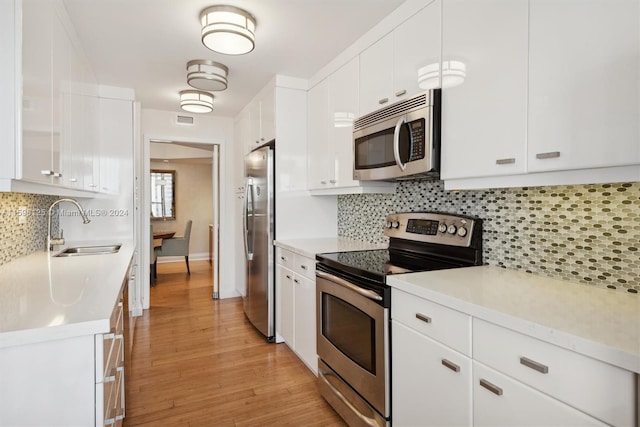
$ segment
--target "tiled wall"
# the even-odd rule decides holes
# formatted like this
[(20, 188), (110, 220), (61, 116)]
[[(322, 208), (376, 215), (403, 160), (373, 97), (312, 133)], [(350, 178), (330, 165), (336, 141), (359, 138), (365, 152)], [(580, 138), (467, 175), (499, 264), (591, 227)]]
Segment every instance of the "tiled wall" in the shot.
[[(0, 265), (22, 256), (44, 249), (46, 243), (47, 225), (47, 209), (59, 197), (17, 193), (0, 193)], [(54, 217), (54, 230), (57, 230), (57, 218)], [(18, 224), (21, 215), (25, 220), (23, 224)]]
[(386, 238), (382, 234), (385, 214), (412, 211), (440, 211), (478, 216), (484, 220), (484, 263), (534, 273), (565, 280), (610, 288), (634, 294), (640, 293), (640, 183), (517, 188), (452, 192), (444, 190), (442, 182), (406, 181), (398, 184), (398, 189), (394, 195), (351, 195), (339, 196), (338, 213), (338, 235), (373, 242), (384, 242)]

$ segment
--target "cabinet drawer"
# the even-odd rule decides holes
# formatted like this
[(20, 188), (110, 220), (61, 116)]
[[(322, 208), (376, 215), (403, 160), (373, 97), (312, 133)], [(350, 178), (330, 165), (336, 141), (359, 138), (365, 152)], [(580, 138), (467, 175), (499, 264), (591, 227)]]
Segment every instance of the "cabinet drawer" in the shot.
[(277, 264), (281, 265), (291, 270), (294, 270), (294, 254), (287, 250), (278, 247), (276, 251)]
[(392, 288), (392, 304), (391, 315), (393, 319), (466, 355), (471, 357), (471, 317), (460, 312)]
[(582, 427), (593, 426), (605, 426), (605, 424), (563, 403), (474, 361), (473, 366), (473, 402), (474, 426), (485, 426), (489, 427), (504, 426), (578, 426)]
[(633, 425), (635, 418), (634, 388), (635, 382), (633, 373), (502, 327), (474, 318), (473, 323), (474, 332), (473, 345), (474, 359), (525, 383), (607, 423), (615, 425)]
[(299, 274), (312, 280), (315, 280), (315, 260), (305, 257), (296, 254), (295, 258), (295, 262), (294, 271)]

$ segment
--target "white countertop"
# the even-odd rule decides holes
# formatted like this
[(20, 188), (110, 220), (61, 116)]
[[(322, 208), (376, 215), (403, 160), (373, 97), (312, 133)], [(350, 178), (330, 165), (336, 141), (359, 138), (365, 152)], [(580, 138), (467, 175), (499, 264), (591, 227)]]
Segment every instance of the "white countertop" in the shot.
[[(114, 308), (134, 250), (134, 242), (118, 241), (114, 242), (72, 242), (49, 253), (41, 251), (22, 257), (0, 266), (0, 348), (70, 337), (108, 332), (111, 314)], [(113, 254), (58, 257), (53, 256), (67, 247), (122, 243), (119, 252)]]
[(387, 248), (387, 244), (380, 244), (364, 242), (342, 237), (334, 237), (330, 238), (315, 238), (295, 239), (275, 240), (274, 245), (306, 257), (315, 259), (315, 255), (320, 253), (341, 252), (345, 252), (362, 250), (381, 249)]
[(640, 296), (558, 280), (491, 266), (481, 266), (456, 269), (396, 275), (388, 277), (388, 283), (394, 288), (413, 294), (476, 317), (640, 374)]

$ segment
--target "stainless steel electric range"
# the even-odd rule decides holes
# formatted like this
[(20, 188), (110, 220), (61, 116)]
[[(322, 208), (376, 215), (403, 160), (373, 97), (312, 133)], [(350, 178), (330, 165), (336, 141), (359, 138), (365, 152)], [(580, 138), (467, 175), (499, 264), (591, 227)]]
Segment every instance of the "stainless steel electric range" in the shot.
[(316, 257), (317, 320), (318, 382), (321, 393), (350, 426), (389, 426), (391, 421), (390, 382), (390, 340), (389, 336), (391, 293), (386, 281), (388, 275), (413, 272), (468, 267), (482, 264), (482, 220), (474, 217), (432, 212), (391, 214), (387, 216), (384, 234), (390, 238), (388, 249), (318, 254)]

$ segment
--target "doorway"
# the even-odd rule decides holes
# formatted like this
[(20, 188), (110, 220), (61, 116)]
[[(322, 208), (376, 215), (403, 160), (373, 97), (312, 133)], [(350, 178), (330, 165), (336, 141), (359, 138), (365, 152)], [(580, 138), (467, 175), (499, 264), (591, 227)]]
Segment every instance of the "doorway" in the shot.
[[(219, 298), (219, 289), (220, 271), (219, 267), (220, 195), (220, 145), (213, 142), (173, 140), (150, 138), (145, 143), (144, 168), (144, 190), (142, 200), (141, 242), (154, 242), (142, 246), (140, 251), (142, 270), (143, 293), (142, 297), (145, 308), (149, 307), (149, 289), (152, 283), (151, 255), (154, 247), (162, 244), (162, 238), (184, 236), (187, 229), (187, 223), (191, 220), (189, 240), (188, 263), (182, 255), (172, 254), (158, 258), (158, 265), (168, 262), (180, 262), (185, 275), (187, 275), (187, 264), (199, 260), (210, 260), (212, 269), (211, 282), (211, 292), (214, 299)], [(152, 239), (152, 228), (154, 234), (160, 239)]]

